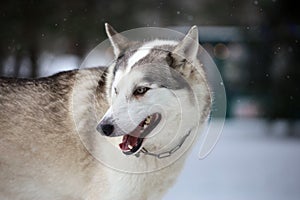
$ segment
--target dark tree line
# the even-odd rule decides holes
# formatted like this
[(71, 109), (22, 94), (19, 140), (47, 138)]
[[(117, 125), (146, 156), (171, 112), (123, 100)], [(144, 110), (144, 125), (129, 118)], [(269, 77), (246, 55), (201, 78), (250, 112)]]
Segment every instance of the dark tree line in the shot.
[(25, 57), (29, 60), (29, 77), (37, 77), (39, 73), (38, 59), (43, 51), (48, 51), (60, 54), (70, 53), (82, 58), (87, 52), (106, 38), (103, 25), (108, 22), (121, 31), (144, 26), (190, 26), (195, 24), (199, 26), (234, 26), (244, 28), (243, 37), (249, 53), (248, 59), (244, 67), (248, 77), (239, 86), (233, 85), (227, 89), (228, 94), (243, 93), (258, 95), (263, 98), (266, 111), (265, 115), (273, 118), (284, 117), (299, 117), (300, 113), (299, 90), (299, 54), (300, 36), (298, 11), (296, 5), (284, 0), (268, 1), (238, 1), (234, 0), (216, 1), (207, 0), (201, 1), (194, 0), (184, 1), (178, 0), (172, 1), (162, 0), (158, 1), (118, 0), (107, 1), (103, 0), (74, 0), (70, 1), (64, 0), (8, 0), (0, 2), (0, 75), (4, 75), (4, 62), (12, 55), (14, 60), (10, 67), (8, 76), (21, 77), (20, 68)]

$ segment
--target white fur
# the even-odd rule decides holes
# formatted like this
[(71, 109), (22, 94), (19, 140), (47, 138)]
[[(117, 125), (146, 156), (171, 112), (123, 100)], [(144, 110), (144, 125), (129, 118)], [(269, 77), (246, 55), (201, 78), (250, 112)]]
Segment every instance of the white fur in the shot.
[[(142, 154), (138, 158), (134, 156), (127, 156), (122, 153), (117, 144), (122, 140), (122, 136), (115, 138), (107, 138), (108, 141), (112, 142), (115, 146), (106, 157), (107, 161), (112, 161), (119, 170), (129, 171), (142, 174), (132, 174), (109, 170), (105, 173), (108, 177), (109, 193), (106, 193), (104, 199), (129, 200), (133, 199), (152, 200), (161, 199), (164, 193), (174, 182), (180, 171), (183, 166), (187, 151), (197, 135), (203, 124), (202, 118), (208, 117), (209, 95), (209, 90), (205, 82), (205, 77), (200, 64), (196, 58), (198, 44), (195, 45), (191, 40), (197, 41), (198, 33), (194, 26), (185, 38), (179, 43), (175, 41), (159, 40), (151, 41), (144, 44), (128, 59), (128, 63), (125, 70), (118, 70), (115, 78), (112, 84), (118, 90), (117, 94), (112, 95), (110, 108), (103, 119), (113, 124), (122, 135), (131, 132), (144, 119), (150, 114), (157, 112), (162, 114), (162, 119), (156, 128), (148, 135), (143, 144), (144, 148), (151, 152), (158, 153), (169, 151), (176, 146), (190, 130), (191, 134), (178, 151), (168, 158), (160, 159)], [(150, 54), (152, 49), (157, 48), (163, 45), (169, 45), (176, 46), (175, 52), (182, 56), (187, 52), (187, 56), (195, 65), (199, 74), (194, 76), (192, 80), (188, 80), (191, 77), (186, 77), (188, 81), (191, 85), (191, 91), (187, 88), (172, 90), (162, 87), (155, 87), (151, 89), (139, 99), (135, 98), (133, 94), (134, 87), (145, 84), (140, 82), (144, 70), (139, 67), (133, 68), (136, 63)], [(189, 73), (193, 69), (186, 69)], [(174, 78), (170, 76), (166, 80)], [(115, 93), (113, 87), (111, 93)], [(108, 155), (114, 155), (113, 159)]]
[(113, 98), (115, 94), (115, 89), (116, 89), (119, 82), (122, 78), (124, 75), (124, 71), (118, 70), (115, 75), (114, 80), (112, 84), (111, 91), (111, 97)]
[(140, 60), (145, 57), (150, 53), (151, 47), (148, 48), (144, 47), (140, 47), (128, 60), (128, 64), (126, 68), (126, 73), (127, 73), (131, 70), (132, 66)]
[[(199, 116), (203, 107), (199, 108), (190, 101), (189, 92), (185, 89), (173, 91), (163, 88), (150, 90), (141, 101), (130, 101), (125, 97), (132, 93), (133, 84), (142, 76), (142, 72), (137, 68), (126, 75), (120, 81), (118, 85), (119, 93), (114, 97), (112, 106), (105, 115), (107, 117), (113, 117), (117, 125), (121, 127), (123, 131), (131, 131), (136, 127), (138, 122), (146, 117), (148, 112), (159, 112), (163, 114), (163, 119), (161, 122), (145, 140), (144, 146), (148, 151), (159, 153), (170, 150), (179, 143), (183, 136), (190, 130), (192, 130), (192, 134), (183, 145), (180, 150), (168, 158), (160, 159), (142, 154), (139, 158), (132, 156), (122, 155), (116, 141), (115, 151), (111, 152), (107, 152), (107, 160), (112, 159), (116, 160), (116, 166), (120, 166), (119, 169), (125, 168), (131, 170), (135, 169), (139, 172), (155, 171), (151, 173), (133, 174), (124, 173), (112, 170), (108, 170), (104, 173), (108, 176), (109, 193), (104, 194), (104, 199), (125, 200), (137, 200), (141, 199), (154, 200), (161, 199), (166, 190), (174, 183), (179, 173), (182, 168), (187, 155), (185, 152), (193, 142), (200, 127), (197, 128)], [(149, 110), (149, 106), (159, 104), (159, 107), (154, 108)], [(109, 141), (121, 139), (122, 137), (117, 138), (108, 138)], [(111, 159), (110, 155), (115, 155)], [(197, 108), (199, 112), (196, 112)]]

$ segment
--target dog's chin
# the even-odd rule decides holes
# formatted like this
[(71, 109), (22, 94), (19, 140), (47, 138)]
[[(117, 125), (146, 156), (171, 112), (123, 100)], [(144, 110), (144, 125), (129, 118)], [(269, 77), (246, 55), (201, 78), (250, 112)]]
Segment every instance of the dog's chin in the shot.
[(119, 145), (120, 148), (125, 155), (130, 155), (138, 153), (142, 148), (143, 146), (144, 141), (146, 140), (146, 136), (150, 134), (157, 126), (161, 120), (161, 114), (159, 113), (155, 113), (148, 116), (142, 121), (140, 123), (133, 131), (123, 136), (122, 142)]

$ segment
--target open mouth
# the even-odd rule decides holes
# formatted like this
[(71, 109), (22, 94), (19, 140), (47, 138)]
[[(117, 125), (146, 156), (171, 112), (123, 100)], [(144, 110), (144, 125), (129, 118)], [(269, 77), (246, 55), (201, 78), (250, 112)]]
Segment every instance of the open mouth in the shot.
[(139, 151), (141, 148), (146, 136), (157, 126), (161, 119), (161, 114), (157, 113), (155, 113), (146, 117), (133, 131), (128, 134), (124, 135), (122, 141), (123, 142), (118, 145), (124, 154), (129, 155), (133, 154)]

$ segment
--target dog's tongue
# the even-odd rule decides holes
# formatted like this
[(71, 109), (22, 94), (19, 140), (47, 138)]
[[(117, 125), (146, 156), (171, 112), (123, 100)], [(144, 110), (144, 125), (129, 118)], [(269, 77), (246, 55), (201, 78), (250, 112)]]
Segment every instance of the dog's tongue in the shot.
[(125, 135), (124, 134), (122, 143), (119, 144), (119, 148), (120, 147), (122, 151), (126, 151), (130, 150), (129, 145), (131, 145), (133, 147), (137, 145), (138, 139), (139, 138), (129, 135)]
[(142, 126), (143, 122), (141, 122), (137, 128), (130, 133), (126, 135), (123, 136), (122, 144), (121, 142), (119, 145), (119, 146), (122, 151), (127, 151), (132, 150), (129, 148), (129, 144), (132, 147), (134, 147), (138, 145), (138, 138), (139, 138), (141, 134)]

